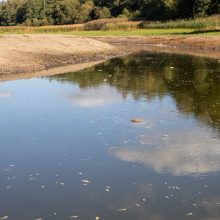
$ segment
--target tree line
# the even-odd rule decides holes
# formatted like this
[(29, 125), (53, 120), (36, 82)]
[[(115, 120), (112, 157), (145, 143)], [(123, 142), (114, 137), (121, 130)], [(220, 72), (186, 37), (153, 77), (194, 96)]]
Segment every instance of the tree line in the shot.
[(0, 1), (0, 25), (5, 25), (6, 26), (22, 24), (29, 26), (72, 24), (83, 23), (91, 20), (104, 18), (117, 17), (127, 17), (131, 19), (162, 20), (162, 21), (172, 19), (184, 19), (202, 17), (220, 13), (220, 0), (4, 0)]

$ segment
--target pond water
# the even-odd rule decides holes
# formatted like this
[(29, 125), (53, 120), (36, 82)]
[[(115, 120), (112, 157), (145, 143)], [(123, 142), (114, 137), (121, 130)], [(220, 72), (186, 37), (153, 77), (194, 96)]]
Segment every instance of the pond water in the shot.
[[(0, 86), (0, 219), (19, 220), (66, 220), (71, 219), (94, 220), (180, 220), (185, 219), (208, 220), (220, 219), (220, 61), (184, 55), (146, 53), (112, 60), (84, 71), (42, 78), (4, 82)], [(142, 123), (132, 123), (131, 119), (136, 117), (141, 118)]]

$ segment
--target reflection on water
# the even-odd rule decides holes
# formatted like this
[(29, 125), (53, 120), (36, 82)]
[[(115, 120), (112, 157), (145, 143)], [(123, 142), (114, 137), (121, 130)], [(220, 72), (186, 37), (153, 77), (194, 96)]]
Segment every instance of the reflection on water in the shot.
[[(131, 162), (135, 162), (142, 163), (148, 166), (153, 168), (156, 172), (169, 172), (173, 175), (193, 175), (206, 174), (212, 172), (216, 172), (220, 171), (220, 140), (212, 138), (212, 133), (208, 131), (199, 131), (192, 129), (184, 130), (180, 130), (167, 133), (164, 136), (155, 131), (157, 133), (152, 133), (149, 135), (143, 135), (141, 138), (143, 142), (144, 146), (143, 147), (119, 148), (113, 151), (113, 154), (120, 159)], [(152, 137), (150, 135), (152, 135), (158, 139), (159, 137), (162, 141), (158, 144), (158, 140), (150, 141), (149, 148), (147, 146)]]
[[(220, 65), (219, 61), (187, 56), (148, 53), (140, 55), (129, 56), (119, 59), (115, 59), (84, 71), (36, 79), (0, 83), (0, 121), (1, 125), (0, 144), (0, 219), (25, 220), (39, 219), (48, 220), (82, 219), (125, 220), (180, 220), (184, 219), (209, 220), (220, 219), (220, 115)], [(134, 117), (142, 118), (142, 122), (137, 124), (130, 121)]]
[(66, 98), (74, 105), (77, 105), (83, 107), (94, 107), (111, 104), (120, 100), (120, 97), (117, 96), (117, 91), (109, 88), (106, 86), (102, 86), (95, 88), (91, 88), (87, 90), (80, 90), (79, 92), (67, 95), (66, 94)]

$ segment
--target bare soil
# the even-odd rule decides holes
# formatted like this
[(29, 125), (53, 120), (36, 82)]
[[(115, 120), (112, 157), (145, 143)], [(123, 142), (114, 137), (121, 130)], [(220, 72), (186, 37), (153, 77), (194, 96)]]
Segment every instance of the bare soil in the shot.
[(158, 36), (136, 37), (132, 37), (94, 37), (94, 39), (110, 44), (126, 52), (134, 52), (149, 51), (162, 52), (182, 54), (187, 54), (205, 57), (217, 59), (220, 59), (220, 37), (216, 36), (210, 36), (212, 37), (206, 36)]
[(220, 59), (220, 37), (179, 36), (135, 37), (95, 37), (91, 38), (74, 36), (58, 35), (45, 35), (6, 35), (0, 36), (0, 81), (10, 80), (22, 78), (28, 78), (61, 73), (78, 71), (97, 64), (111, 58), (131, 53), (145, 51), (153, 51), (173, 53), (181, 53)]

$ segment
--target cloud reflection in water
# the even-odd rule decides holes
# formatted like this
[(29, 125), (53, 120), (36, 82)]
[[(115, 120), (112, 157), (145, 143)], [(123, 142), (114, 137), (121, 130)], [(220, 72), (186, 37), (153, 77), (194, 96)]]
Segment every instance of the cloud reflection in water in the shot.
[[(113, 153), (116, 157), (124, 161), (141, 163), (151, 168), (160, 173), (165, 172), (171, 173), (171, 174), (176, 176), (183, 175), (199, 175), (206, 174), (212, 172), (216, 172), (220, 171), (220, 143), (219, 139), (213, 137), (212, 133), (207, 131), (188, 129), (190, 130), (185, 130), (173, 131), (171, 136), (170, 134), (166, 139), (157, 134), (153, 135), (155, 137), (157, 135), (161, 142), (158, 141), (154, 138), (151, 146), (147, 145), (132, 148), (119, 148), (114, 150)], [(144, 142), (151, 137), (142, 136), (140, 140)]]
[(105, 105), (115, 103), (121, 100), (121, 97), (115, 89), (105, 86), (98, 86), (100, 87), (93, 88), (87, 89), (89, 90), (84, 89), (72, 95), (69, 95), (65, 97), (71, 102), (71, 104), (76, 105), (82, 107), (96, 107)]

